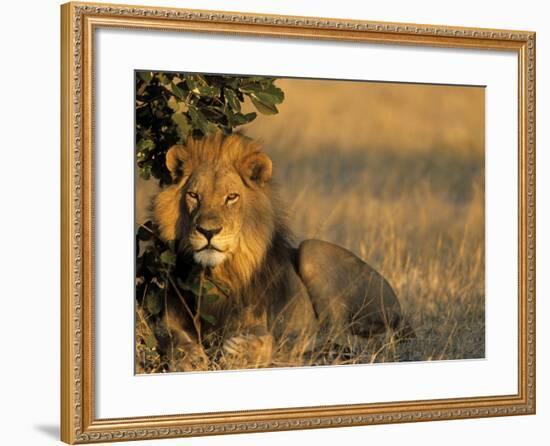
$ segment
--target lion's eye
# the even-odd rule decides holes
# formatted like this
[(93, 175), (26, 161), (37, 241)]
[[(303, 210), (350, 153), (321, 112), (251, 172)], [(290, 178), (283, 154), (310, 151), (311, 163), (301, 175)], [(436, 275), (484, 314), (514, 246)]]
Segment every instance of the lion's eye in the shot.
[(228, 195), (227, 195), (226, 199), (226, 203), (232, 203), (238, 200), (239, 196), (240, 195), (236, 193), (232, 193)]
[(188, 191), (187, 194), (190, 198), (194, 200), (198, 200), (198, 194), (194, 192), (190, 191)]

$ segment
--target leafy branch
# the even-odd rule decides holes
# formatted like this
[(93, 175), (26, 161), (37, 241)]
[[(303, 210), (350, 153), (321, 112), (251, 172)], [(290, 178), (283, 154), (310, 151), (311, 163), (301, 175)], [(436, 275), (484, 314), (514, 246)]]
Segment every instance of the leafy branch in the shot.
[[(142, 305), (150, 315), (157, 316), (165, 306), (165, 297), (169, 284), (175, 292), (192, 322), (200, 343), (201, 337), (201, 320), (214, 326), (217, 322), (214, 316), (206, 312), (205, 307), (215, 303), (223, 297), (229, 298), (229, 291), (227, 287), (207, 275), (204, 269), (196, 265), (189, 269), (183, 278), (176, 270), (177, 255), (173, 243), (167, 243), (158, 236), (158, 227), (149, 221), (138, 227), (136, 238), (138, 249), (136, 282), (138, 290), (137, 295), (142, 296)], [(195, 303), (193, 311), (189, 303), (190, 298)]]
[[(157, 180), (160, 186), (169, 185), (172, 180), (165, 163), (167, 150), (173, 145), (183, 143), (189, 136), (198, 139), (217, 131), (229, 135), (236, 129), (253, 121), (259, 114), (270, 115), (278, 113), (277, 105), (284, 101), (284, 92), (275, 85), (275, 78), (252, 76), (207, 75), (192, 73), (138, 71), (136, 75), (135, 134), (137, 167), (140, 177), (146, 180)], [(201, 324), (215, 325), (217, 321), (208, 309), (220, 299), (230, 297), (228, 289), (210, 277), (204, 269), (192, 264), (179, 265), (175, 242), (166, 242), (160, 238), (158, 227), (150, 220), (136, 227), (136, 294), (138, 302), (148, 317), (161, 322), (170, 333), (166, 317), (159, 317), (166, 308), (167, 295), (172, 289), (193, 324), (198, 340), (202, 341)], [(153, 339), (147, 339), (147, 345), (154, 345)]]
[(199, 138), (216, 131), (221, 131), (225, 134), (231, 134), (236, 128), (252, 122), (257, 116), (256, 112), (243, 112), (243, 106), (247, 99), (259, 113), (270, 115), (278, 113), (277, 105), (284, 101), (284, 92), (274, 84), (275, 78), (252, 76), (244, 77), (236, 76), (192, 74), (188, 73), (161, 73), (141, 71), (136, 74), (136, 152), (139, 174), (143, 179), (156, 178), (162, 184), (170, 183), (170, 177), (164, 163), (167, 150), (173, 145), (185, 141), (189, 135)]

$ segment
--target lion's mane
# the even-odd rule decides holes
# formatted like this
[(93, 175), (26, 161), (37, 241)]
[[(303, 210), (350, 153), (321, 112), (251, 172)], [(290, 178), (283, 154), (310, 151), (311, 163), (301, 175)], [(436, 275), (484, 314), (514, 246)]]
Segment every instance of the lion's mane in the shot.
[[(232, 290), (241, 294), (256, 295), (266, 294), (266, 285), (276, 285), (281, 267), (292, 262), (291, 255), (292, 236), (286, 224), (286, 216), (282, 209), (271, 178), (263, 187), (253, 189), (242, 209), (246, 216), (233, 253), (224, 263), (215, 268), (215, 276)], [(181, 204), (182, 193), (185, 189), (187, 181), (197, 167), (204, 163), (214, 163), (237, 167), (239, 161), (251, 154), (261, 152), (260, 143), (240, 134), (225, 135), (217, 133), (201, 139), (188, 138), (185, 144), (186, 156), (180, 178), (158, 194), (154, 202), (153, 211), (154, 218), (159, 226), (161, 235), (166, 240), (177, 240), (181, 256), (188, 257), (189, 249), (186, 236), (190, 229), (186, 223), (189, 219), (187, 213), (186, 207)], [(173, 161), (167, 158), (168, 166)]]

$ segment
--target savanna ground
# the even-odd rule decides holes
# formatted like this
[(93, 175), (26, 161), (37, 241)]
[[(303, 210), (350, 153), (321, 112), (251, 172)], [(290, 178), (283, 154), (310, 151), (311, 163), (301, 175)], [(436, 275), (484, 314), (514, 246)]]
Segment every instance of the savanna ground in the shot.
[[(352, 251), (384, 275), (397, 293), (405, 314), (418, 336), (415, 340), (399, 343), (390, 335), (365, 344), (325, 345), (313, 354), (305, 354), (298, 348), (289, 353), (287, 349), (276, 347), (272, 366), (336, 364), (480, 358), (485, 356), (484, 204), (484, 88), (280, 79), (277, 84), (286, 94), (278, 115), (260, 117), (242, 129), (247, 135), (264, 141), (266, 151), (273, 160), (274, 176), (287, 207), (290, 225), (298, 241), (307, 238), (317, 238), (338, 244)], [(160, 358), (146, 341), (151, 336), (143, 314), (138, 308), (136, 366), (138, 373), (170, 370), (166, 358)], [(137, 182), (137, 221), (146, 219), (146, 205), (155, 188), (144, 182)], [(214, 362), (212, 369), (222, 368), (221, 363)], [(220, 351), (210, 351), (213, 357), (219, 357)]]

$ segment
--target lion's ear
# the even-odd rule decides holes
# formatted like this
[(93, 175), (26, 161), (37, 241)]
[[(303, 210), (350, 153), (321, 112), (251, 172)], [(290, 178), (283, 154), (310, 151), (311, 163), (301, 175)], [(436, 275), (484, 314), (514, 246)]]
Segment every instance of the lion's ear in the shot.
[(177, 181), (184, 176), (184, 168), (189, 169), (187, 165), (189, 161), (189, 154), (186, 147), (182, 145), (174, 145), (167, 151), (166, 156), (166, 166), (170, 172), (172, 177), (173, 181)]
[(262, 185), (269, 181), (272, 175), (272, 161), (267, 155), (261, 152), (254, 152), (244, 157), (239, 164), (239, 169), (246, 181), (250, 181), (260, 185)]

